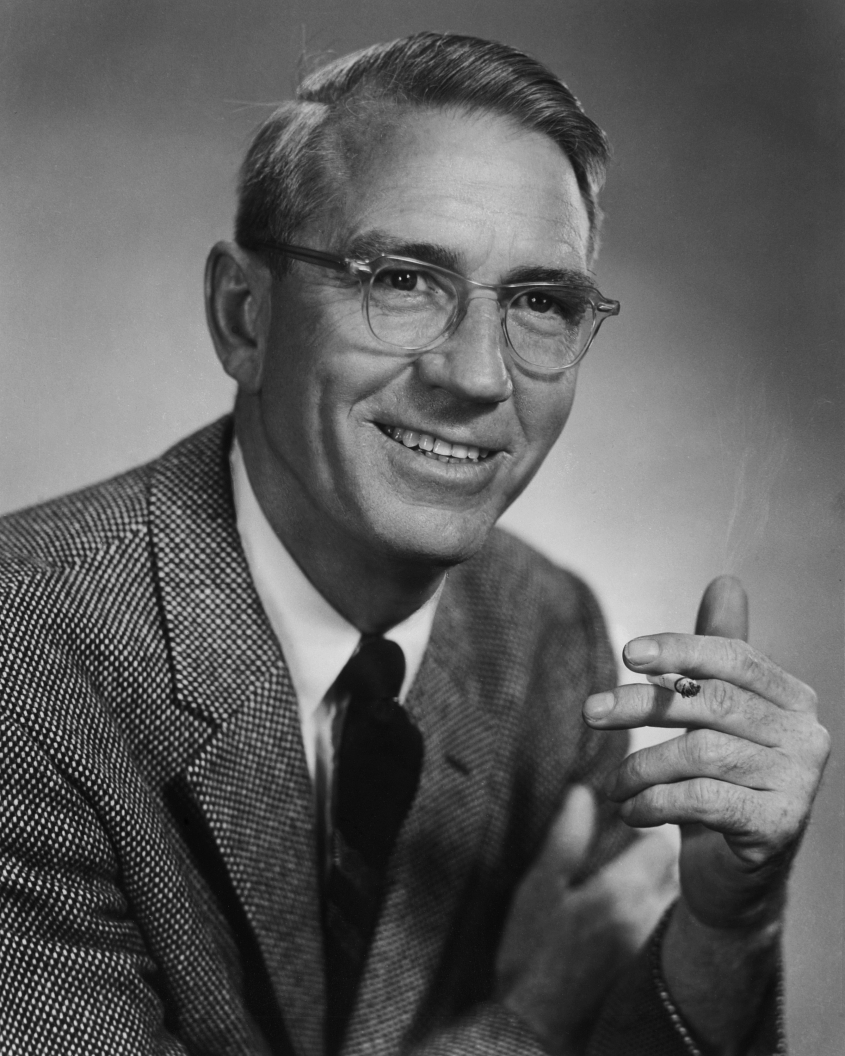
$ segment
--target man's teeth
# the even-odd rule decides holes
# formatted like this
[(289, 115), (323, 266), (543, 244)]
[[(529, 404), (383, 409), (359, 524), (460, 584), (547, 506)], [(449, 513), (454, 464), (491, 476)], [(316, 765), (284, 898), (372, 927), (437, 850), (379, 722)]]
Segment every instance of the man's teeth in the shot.
[(442, 461), (447, 461), (451, 459), (476, 461), (485, 458), (489, 453), (489, 449), (458, 443), (453, 444), (432, 435), (395, 427), (386, 427), (385, 431), (391, 438), (409, 448), (417, 448), (428, 457), (436, 458)]

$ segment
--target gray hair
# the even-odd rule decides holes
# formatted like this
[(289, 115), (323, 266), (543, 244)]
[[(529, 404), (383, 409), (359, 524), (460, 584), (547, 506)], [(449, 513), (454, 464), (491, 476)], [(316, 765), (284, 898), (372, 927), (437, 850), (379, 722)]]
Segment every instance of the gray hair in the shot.
[(378, 44), (330, 62), (303, 79), (293, 101), (281, 105), (258, 129), (240, 170), (235, 238), (242, 247), (250, 250), (268, 242), (291, 242), (302, 226), (338, 201), (348, 178), (378, 146), (391, 114), (406, 107), (449, 108), (500, 115), (551, 138), (570, 161), (583, 198), (590, 223), (590, 253), (594, 251), (600, 219), (597, 196), (603, 180), (610, 152), (604, 132), (583, 112), (582, 106), (566, 85), (537, 60), (506, 45), (467, 36), (422, 32), (385, 44)]

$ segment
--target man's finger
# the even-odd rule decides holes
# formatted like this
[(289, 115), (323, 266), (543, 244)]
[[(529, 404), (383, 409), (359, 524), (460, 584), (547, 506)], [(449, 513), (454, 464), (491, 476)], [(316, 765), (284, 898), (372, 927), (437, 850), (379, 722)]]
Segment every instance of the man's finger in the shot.
[(747, 642), (749, 629), (748, 600), (747, 595), (739, 580), (732, 576), (724, 575), (713, 579), (705, 590), (698, 612), (695, 627), (695, 635), (716, 636), (737, 639)]
[[(696, 822), (732, 838), (731, 843), (735, 848), (744, 847), (749, 864), (759, 863), (771, 857), (772, 852), (794, 838), (799, 809), (789, 797), (739, 786), (711, 778), (699, 777), (690, 780), (651, 786), (620, 805), (620, 813), (628, 824), (639, 827), (655, 826), (670, 823), (684, 825)], [(766, 833), (767, 840), (761, 840), (760, 833)]]
[(595, 831), (596, 819), (595, 799), (590, 789), (582, 785), (574, 785), (567, 796), (559, 813), (553, 822), (537, 862), (538, 867), (550, 870), (563, 881), (567, 881), (583, 865), (589, 852)]
[(610, 886), (617, 886), (619, 890), (627, 888), (635, 890), (641, 900), (647, 889), (660, 898), (665, 896), (670, 900), (678, 893), (678, 847), (677, 836), (670, 835), (674, 830), (658, 829), (650, 832), (639, 833), (633, 843), (604, 867), (600, 874), (604, 883)]
[(815, 709), (818, 698), (810, 687), (786, 672), (771, 660), (739, 639), (672, 633), (661, 633), (627, 642), (622, 657), (628, 668), (641, 674), (660, 674), (677, 672), (696, 679), (718, 679), (754, 693), (787, 710), (810, 711)]
[(788, 713), (755, 694), (718, 680), (702, 680), (700, 694), (688, 699), (652, 684), (628, 684), (587, 698), (583, 707), (584, 720), (591, 726), (600, 729), (630, 729), (646, 726), (669, 728), (706, 728), (743, 738), (766, 747), (775, 747), (783, 743), (797, 721), (807, 722), (804, 716), (790, 718)]
[(795, 766), (778, 751), (760, 746), (744, 739), (702, 728), (628, 755), (608, 780), (606, 788), (609, 799), (620, 802), (635, 796), (650, 786), (668, 784), (700, 777), (710, 778), (761, 791), (779, 790), (784, 784), (784, 769), (791, 779)]

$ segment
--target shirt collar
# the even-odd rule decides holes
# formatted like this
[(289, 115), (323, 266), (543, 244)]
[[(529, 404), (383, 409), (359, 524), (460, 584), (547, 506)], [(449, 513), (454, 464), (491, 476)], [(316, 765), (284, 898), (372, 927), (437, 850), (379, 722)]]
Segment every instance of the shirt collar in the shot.
[[(331, 606), (307, 578), (271, 527), (252, 489), (239, 445), (234, 439), (230, 456), (237, 527), (251, 576), (268, 619), (281, 647), (297, 695), (301, 716), (311, 716), (361, 641), (361, 633)], [(384, 636), (400, 645), (405, 656), (406, 670), (399, 698), (404, 700), (421, 664), (430, 636), (437, 605), (443, 585), (442, 581), (434, 596), (404, 621), (386, 632)]]

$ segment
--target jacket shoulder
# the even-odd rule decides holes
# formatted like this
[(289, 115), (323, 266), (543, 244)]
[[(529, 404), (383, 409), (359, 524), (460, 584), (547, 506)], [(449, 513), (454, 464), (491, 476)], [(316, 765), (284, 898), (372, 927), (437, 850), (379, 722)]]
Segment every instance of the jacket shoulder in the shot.
[(582, 579), (570, 571), (557, 565), (534, 548), (506, 530), (496, 528), (491, 533), (483, 549), (459, 570), (471, 592), (499, 612), (510, 614), (515, 619), (546, 624), (550, 621), (566, 624), (584, 622), (597, 624), (603, 632), (603, 622), (598, 604), (591, 590)]
[(146, 515), (149, 465), (132, 470), (109, 480), (0, 518), (0, 561), (6, 565), (31, 565), (42, 568), (79, 563), (135, 534), (144, 524)]
[(148, 530), (150, 482), (157, 471), (172, 465), (177, 472), (190, 473), (189, 463), (203, 448), (218, 447), (229, 420), (222, 419), (181, 441), (159, 458), (107, 480), (0, 518), (0, 569), (23, 568), (52, 569), (88, 561)]
[(560, 567), (508, 532), (496, 529), (476, 555), (449, 573), (448, 595), (453, 637), (472, 641), (472, 653), (489, 682), (512, 685), (515, 699), (528, 699), (539, 695), (562, 699), (562, 683), (568, 684), (567, 697), (579, 697), (578, 706), (588, 694), (615, 686), (615, 665), (602, 613), (590, 589), (578, 576)]

